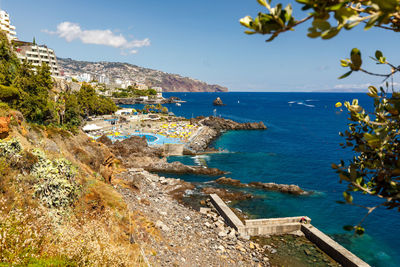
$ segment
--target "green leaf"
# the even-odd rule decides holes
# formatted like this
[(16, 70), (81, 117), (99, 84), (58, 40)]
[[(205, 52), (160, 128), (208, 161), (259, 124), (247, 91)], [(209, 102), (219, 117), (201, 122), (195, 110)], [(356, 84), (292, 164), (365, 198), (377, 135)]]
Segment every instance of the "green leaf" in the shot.
[(341, 66), (344, 67), (348, 67), (349, 66), (349, 62), (346, 60), (341, 59), (340, 62), (341, 62)]
[(320, 29), (322, 31), (326, 31), (330, 29), (331, 27), (330, 23), (328, 21), (320, 19), (314, 19), (313, 24), (312, 22), (313, 27)]
[(398, 0), (372, 0), (373, 3), (377, 4), (382, 11), (387, 12), (395, 12), (396, 7), (400, 6)]
[(347, 77), (354, 71), (350, 71), (346, 73), (339, 77), (338, 79), (342, 79)]
[(356, 48), (353, 48), (350, 55), (351, 60), (353, 64), (352, 70), (358, 71), (361, 67), (362, 63), (361, 54), (360, 50)]
[(377, 50), (375, 53), (376, 60), (377, 58), (379, 60), (382, 56), (383, 58), (383, 53), (381, 51)]
[(358, 225), (355, 229), (355, 233), (359, 235), (363, 235), (365, 231), (365, 229), (363, 227), (359, 226)]
[(379, 18), (379, 13), (377, 13), (377, 14), (371, 17), (371, 18), (366, 24), (364, 28), (364, 30), (368, 30), (373, 27)]
[(330, 39), (337, 35), (340, 31), (340, 29), (336, 28), (332, 28), (322, 33), (321, 36), (322, 39)]
[(343, 192), (343, 196), (347, 203), (351, 204), (353, 201), (353, 197), (347, 192)]
[(293, 10), (291, 4), (288, 4), (285, 8), (284, 10), (286, 11), (285, 15), (285, 19), (287, 23), (290, 19), (291, 19)]
[(378, 90), (373, 86), (369, 86), (368, 89), (371, 95), (377, 96), (378, 92)]

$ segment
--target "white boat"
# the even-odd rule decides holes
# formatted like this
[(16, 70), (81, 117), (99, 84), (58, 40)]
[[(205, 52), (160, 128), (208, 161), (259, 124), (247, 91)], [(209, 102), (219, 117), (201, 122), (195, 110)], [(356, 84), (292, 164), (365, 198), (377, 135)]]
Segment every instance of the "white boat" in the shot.
[(176, 106), (181, 106), (181, 104), (180, 103), (176, 103)]

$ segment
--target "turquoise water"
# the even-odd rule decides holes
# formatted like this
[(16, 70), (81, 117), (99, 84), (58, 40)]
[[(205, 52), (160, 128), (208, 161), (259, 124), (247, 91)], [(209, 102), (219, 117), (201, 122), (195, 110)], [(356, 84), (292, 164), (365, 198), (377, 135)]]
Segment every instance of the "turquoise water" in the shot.
[(175, 144), (181, 144), (183, 143), (180, 139), (176, 138), (169, 138), (161, 135), (149, 133), (136, 133), (138, 134), (125, 135), (121, 135), (117, 136), (111, 135), (107, 136), (114, 142), (115, 141), (119, 141), (127, 139), (133, 136), (145, 137), (148, 144), (151, 145)]
[[(400, 213), (394, 210), (379, 209), (368, 217), (364, 225), (367, 233), (359, 238), (342, 230), (342, 226), (358, 224), (366, 210), (356, 207), (338, 204), (334, 201), (341, 200), (345, 185), (339, 183), (339, 178), (331, 168), (331, 163), (338, 163), (340, 159), (349, 160), (352, 156), (352, 152), (341, 148), (338, 144), (343, 141), (337, 132), (346, 130), (347, 114), (334, 107), (336, 102), (357, 98), (362, 105), (371, 108), (373, 102), (364, 94), (304, 93), (169, 93), (165, 96), (177, 96), (186, 101), (181, 107), (166, 105), (176, 115), (188, 117), (203, 115), (212, 115), (214, 110), (223, 117), (243, 122), (263, 121), (269, 129), (265, 131), (241, 131), (227, 132), (212, 145), (226, 150), (230, 153), (208, 155), (204, 158), (208, 166), (231, 172), (228, 176), (246, 182), (254, 181), (296, 184), (306, 190), (316, 192), (309, 196), (293, 196), (272, 192), (253, 190), (257, 198), (239, 203), (237, 207), (260, 218), (303, 215), (310, 216), (313, 224), (331, 236), (340, 243), (373, 266), (400, 266)], [(180, 177), (190, 181), (205, 182), (216, 178), (184, 175)], [(366, 205), (373, 205), (374, 198), (356, 195), (355, 202)], [(169, 161), (178, 160), (190, 164), (196, 164), (193, 157), (173, 157)], [(212, 106), (212, 102), (218, 95), (227, 106), (217, 107)]]

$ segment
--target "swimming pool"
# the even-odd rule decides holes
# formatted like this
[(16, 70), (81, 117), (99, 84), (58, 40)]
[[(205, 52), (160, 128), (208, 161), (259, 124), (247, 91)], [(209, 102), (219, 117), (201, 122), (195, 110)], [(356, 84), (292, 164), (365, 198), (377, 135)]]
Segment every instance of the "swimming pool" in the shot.
[(156, 142), (158, 139), (158, 137), (154, 135), (150, 134), (132, 134), (130, 135), (117, 135), (119, 136), (111, 135), (107, 135), (107, 136), (110, 140), (114, 142), (115, 141), (121, 141), (129, 138), (132, 136), (134, 136), (145, 137), (148, 144), (152, 144)]

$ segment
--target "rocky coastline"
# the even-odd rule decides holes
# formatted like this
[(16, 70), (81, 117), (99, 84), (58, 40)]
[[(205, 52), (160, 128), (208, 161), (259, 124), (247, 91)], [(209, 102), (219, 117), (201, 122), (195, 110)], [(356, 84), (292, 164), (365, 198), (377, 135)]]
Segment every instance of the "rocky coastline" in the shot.
[[(154, 266), (219, 266), (223, 265), (232, 266), (273, 266), (270, 261), (272, 257), (277, 262), (275, 255), (284, 255), (286, 247), (282, 250), (272, 242), (268, 244), (241, 236), (233, 229), (227, 226), (223, 220), (208, 202), (208, 195), (215, 193), (228, 203), (253, 198), (251, 194), (232, 189), (236, 187), (252, 187), (298, 195), (305, 193), (299, 186), (264, 183), (255, 183), (244, 184), (237, 180), (220, 176), (227, 175), (224, 171), (204, 166), (190, 166), (177, 162), (168, 163), (161, 148), (148, 146), (144, 138), (135, 136), (125, 140), (112, 143), (105, 135), (97, 141), (106, 145), (115, 156), (125, 167), (126, 171), (114, 175), (112, 184), (122, 195), (132, 212), (140, 210), (140, 213), (151, 219), (162, 237), (162, 241), (150, 240), (152, 248), (158, 253), (153, 253), (147, 260)], [(197, 150), (201, 153), (207, 150), (212, 138), (217, 138), (224, 130), (254, 130), (267, 129), (263, 123), (239, 124), (232, 121), (219, 118), (199, 118), (195, 119), (203, 128), (204, 145)], [(201, 186), (178, 179), (164, 177), (160, 174), (190, 174), (221, 177), (216, 179), (215, 183), (205, 184)], [(300, 245), (309, 251), (316, 251), (315, 246), (303, 238)], [(240, 218), (245, 219), (247, 215), (238, 210), (234, 210)], [(289, 236), (282, 236), (280, 240), (293, 239)], [(298, 237), (301, 233), (295, 232), (294, 236)], [(229, 186), (223, 188), (215, 185)], [(133, 238), (140, 239), (140, 235)], [(322, 257), (325, 262), (328, 259)], [(302, 255), (303, 251), (297, 253)]]
[(263, 122), (243, 123), (239, 123), (232, 120), (212, 116), (208, 117), (199, 116), (195, 118), (191, 119), (191, 124), (197, 124), (201, 126), (198, 133), (190, 140), (186, 147), (196, 153), (207, 151), (210, 151), (209, 145), (225, 131), (240, 130), (266, 130), (267, 128)]
[(257, 188), (270, 191), (277, 191), (283, 193), (291, 194), (296, 195), (301, 195), (308, 194), (311, 192), (307, 192), (300, 188), (299, 186), (295, 185), (279, 184), (273, 183), (251, 182), (247, 184), (244, 184), (240, 182), (240, 180), (233, 179), (231, 178), (221, 177), (216, 180), (216, 183), (221, 184), (228, 185), (236, 187), (250, 187)]

